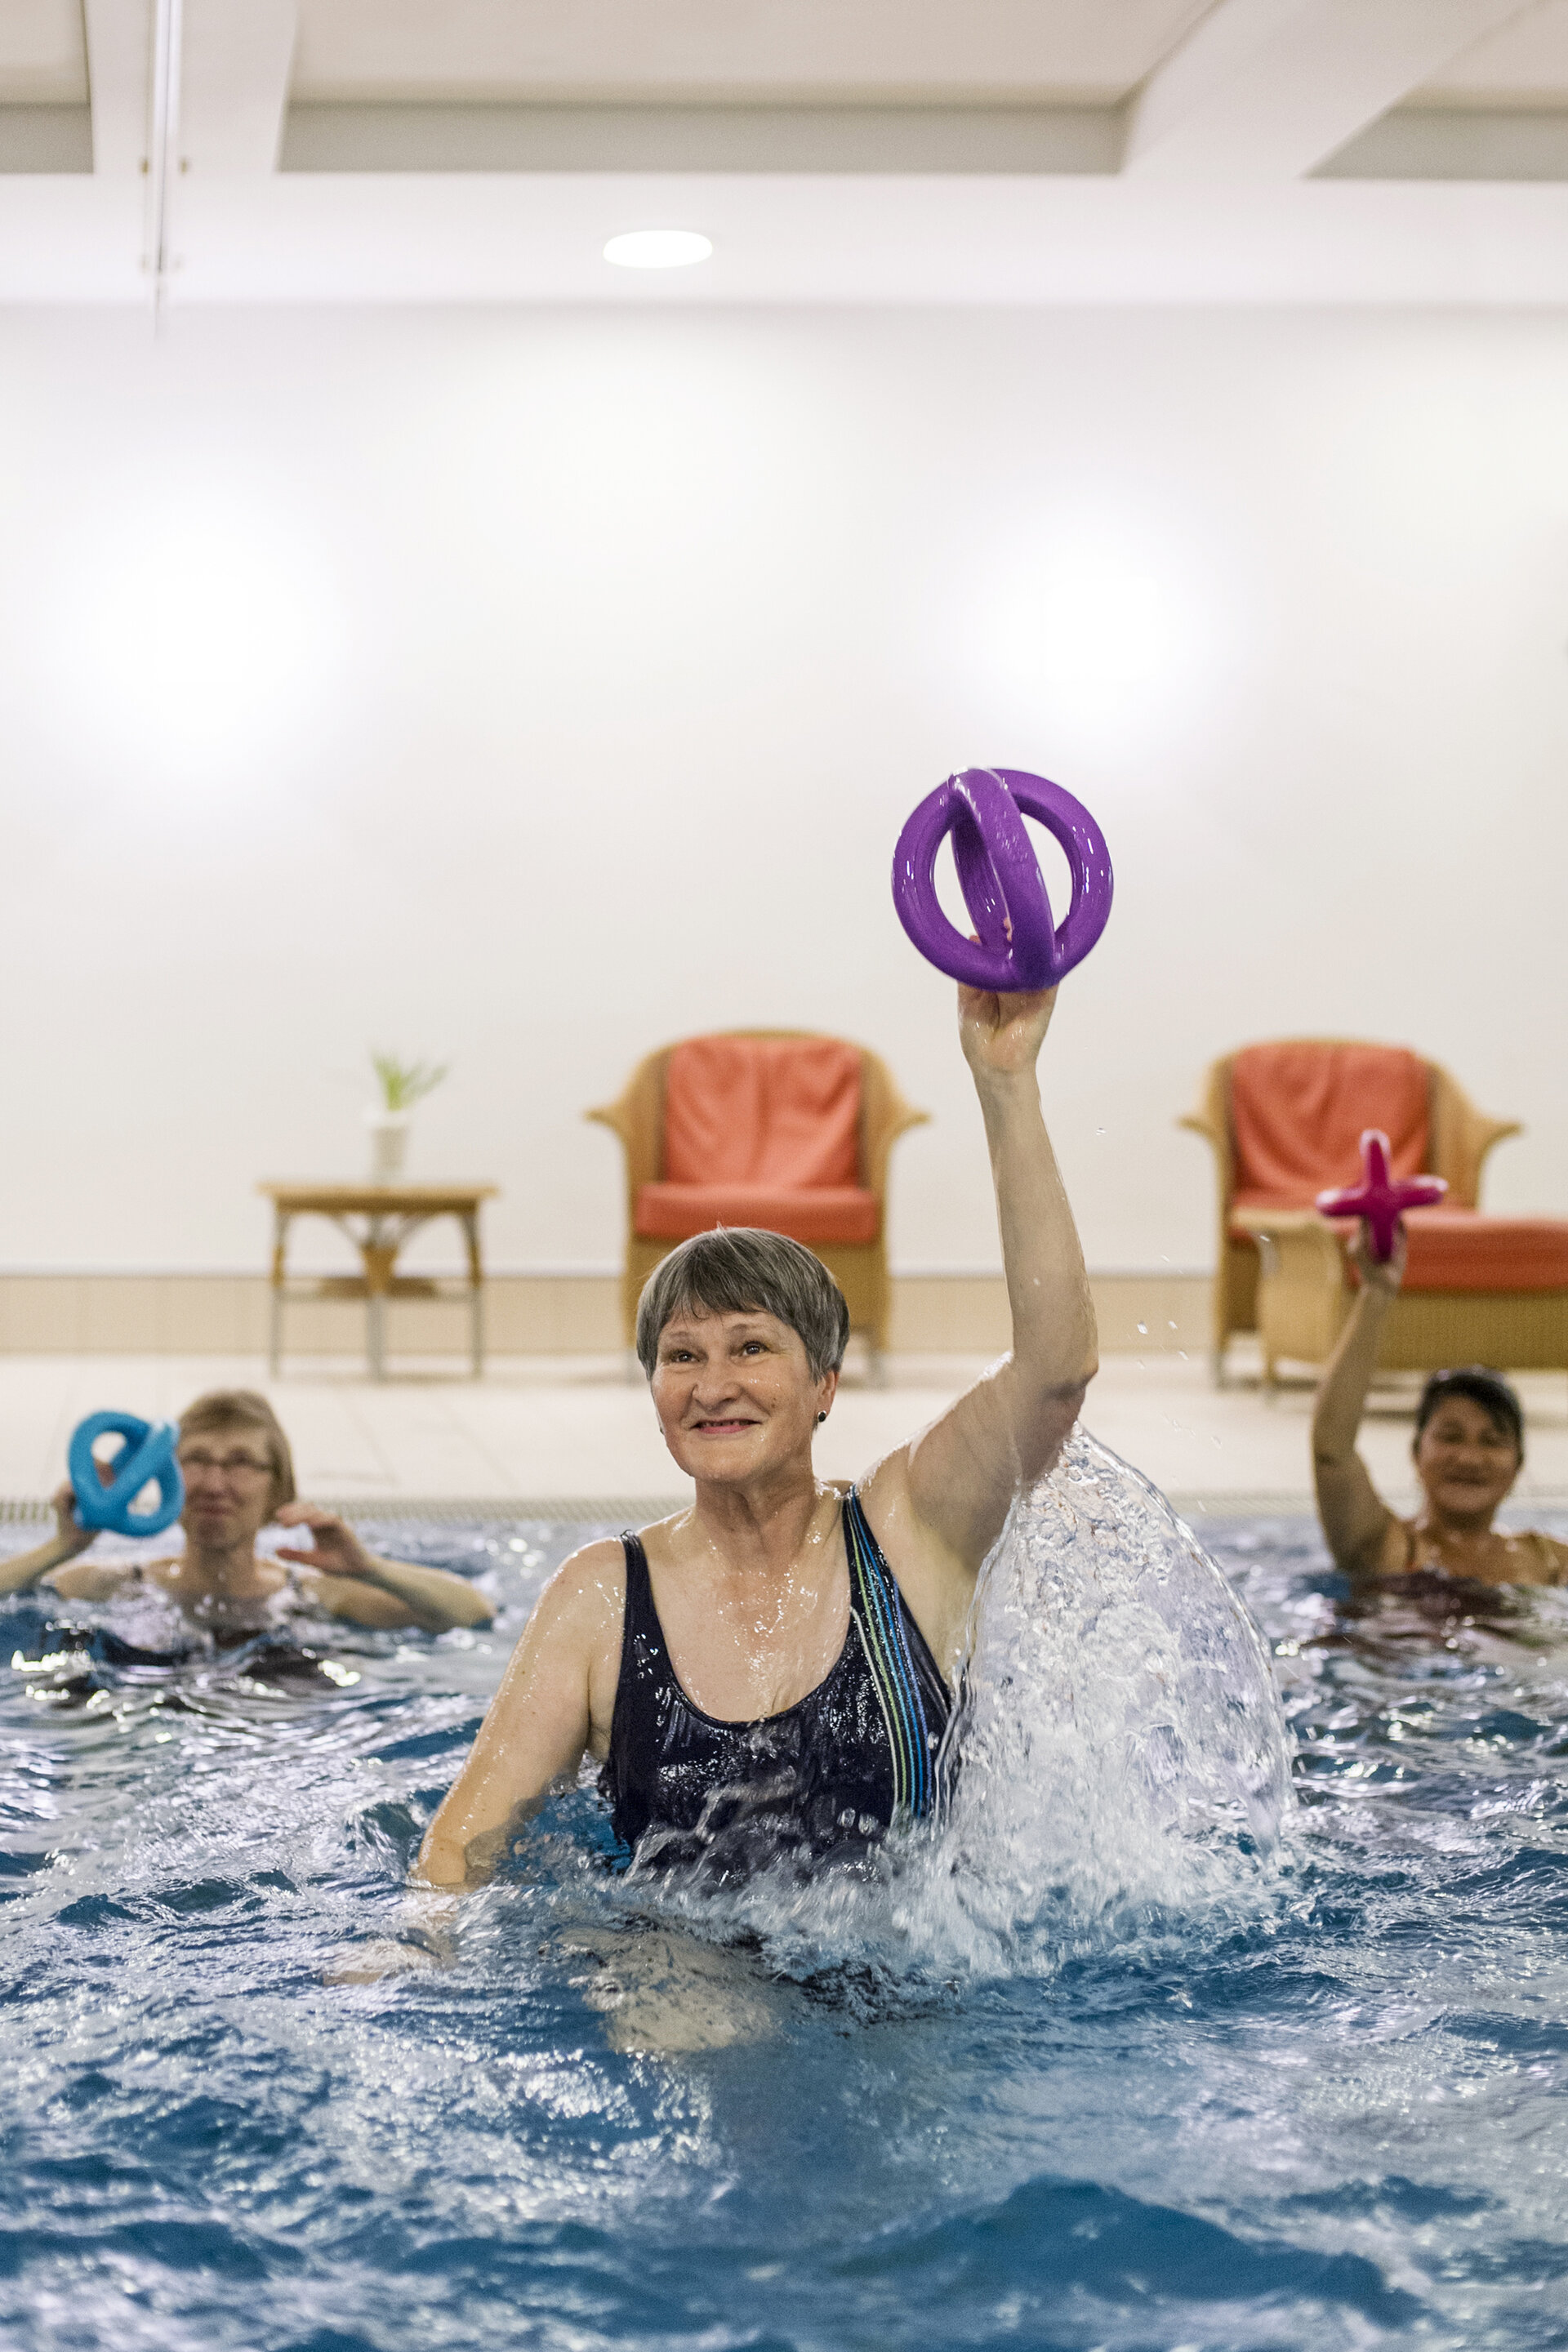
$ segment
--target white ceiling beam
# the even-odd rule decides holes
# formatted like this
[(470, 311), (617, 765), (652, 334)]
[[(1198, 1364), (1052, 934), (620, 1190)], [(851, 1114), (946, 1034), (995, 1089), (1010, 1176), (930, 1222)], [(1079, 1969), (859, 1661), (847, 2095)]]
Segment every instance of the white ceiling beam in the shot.
[[(1482, 311), (1529, 306), (1568, 316), (1568, 185), (1311, 181), (1262, 187), (1243, 205), (1229, 187), (1133, 183), (1116, 176), (943, 178), (918, 175), (282, 174), (270, 179), (216, 175), (180, 215), (177, 311), (206, 303), (605, 303), (655, 310), (725, 304), (1461, 306)], [(83, 175), (0, 174), (0, 303), (146, 303), (149, 281), (138, 267), (139, 187)], [(600, 254), (614, 231), (654, 224), (700, 226), (715, 239), (714, 258), (696, 268), (647, 273), (610, 268)]]
[(26, 223), (6, 223), (7, 230), (33, 245), (36, 268), (23, 273), (23, 286), (36, 278), (39, 300), (79, 299), (121, 302), (145, 300), (146, 204), (153, 0), (83, 0), (93, 163), (92, 175), (37, 176), (32, 205), (15, 182), (0, 184), (7, 196), (15, 192)]
[(142, 176), (147, 162), (152, 8), (150, 0), (83, 0), (94, 169), (96, 175), (119, 179)]
[(297, 0), (184, 0), (184, 51), (182, 90), (181, 153), (187, 169), (196, 182), (208, 175), (266, 175), (277, 169), (298, 27)]
[(1143, 87), (1131, 106), (1122, 171), (1129, 177), (1214, 182), (1274, 182), (1301, 178), (1485, 34), (1525, 12), (1529, 0), (1220, 0)]
[[(281, 174), (269, 182), (215, 181), (182, 228), (181, 306), (206, 302), (580, 302), (658, 309), (742, 303), (1429, 304), (1568, 307), (1568, 186), (1377, 184), (1314, 181), (1263, 188), (1245, 205), (1229, 188), (1131, 184), (1117, 176), (967, 179), (820, 175)], [(700, 226), (715, 241), (713, 259), (691, 269), (647, 272), (612, 268), (601, 259), (605, 239), (619, 229), (652, 224)]]

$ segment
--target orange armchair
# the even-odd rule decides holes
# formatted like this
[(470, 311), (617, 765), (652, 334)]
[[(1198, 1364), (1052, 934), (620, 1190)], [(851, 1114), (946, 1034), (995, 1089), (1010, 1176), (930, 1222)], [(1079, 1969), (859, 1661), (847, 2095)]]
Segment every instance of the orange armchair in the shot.
[(1258, 1330), (1269, 1382), (1279, 1359), (1321, 1363), (1331, 1349), (1354, 1293), (1343, 1249), (1352, 1229), (1321, 1217), (1312, 1203), (1319, 1189), (1354, 1181), (1362, 1129), (1375, 1126), (1388, 1133), (1394, 1173), (1435, 1172), (1450, 1185), (1444, 1207), (1411, 1214), (1407, 1269), (1401, 1297), (1387, 1321), (1381, 1361), (1386, 1368), (1426, 1369), (1472, 1359), (1512, 1368), (1568, 1366), (1568, 1220), (1487, 1217), (1477, 1207), (1484, 1157), (1519, 1124), (1484, 1117), (1444, 1067), (1403, 1048), (1332, 1038), (1255, 1044), (1211, 1066), (1199, 1108), (1179, 1123), (1208, 1139), (1215, 1153), (1218, 1196), (1217, 1255), (1213, 1302), (1214, 1370), (1222, 1381), (1228, 1341), (1236, 1330)]
[(819, 1256), (843, 1287), (853, 1328), (866, 1331), (876, 1356), (885, 1349), (889, 1303), (885, 1239), (888, 1163), (893, 1141), (929, 1116), (905, 1104), (885, 1064), (869, 1050), (834, 1038), (794, 1031), (737, 1031), (688, 1040), (658, 1050), (638, 1064), (617, 1102), (584, 1114), (619, 1135), (626, 1153), (627, 1232), (621, 1300), (627, 1345), (633, 1341), (638, 1297), (649, 1273), (679, 1240), (721, 1224), (763, 1226), (801, 1241)]

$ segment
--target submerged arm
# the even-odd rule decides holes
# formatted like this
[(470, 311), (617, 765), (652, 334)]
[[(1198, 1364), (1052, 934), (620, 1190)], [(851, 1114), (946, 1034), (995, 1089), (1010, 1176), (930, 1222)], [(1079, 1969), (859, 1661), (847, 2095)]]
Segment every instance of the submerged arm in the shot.
[(590, 1739), (595, 1717), (595, 1680), (613, 1655), (608, 1701), (612, 1706), (624, 1589), (624, 1556), (619, 1543), (601, 1542), (587, 1546), (565, 1563), (540, 1598), (466, 1761), (426, 1833), (413, 1875), (418, 1881), (452, 1891), (481, 1885), (492, 1873), (511, 1837), (555, 1784), (576, 1770)]
[(910, 1445), (905, 1458), (909, 1499), (915, 1516), (973, 1574), (1000, 1531), (1014, 1494), (1052, 1465), (1072, 1426), (1098, 1363), (1095, 1322), (1079, 1235), (1042, 1116), (1036, 1063), (1054, 1008), (1055, 992), (1001, 995), (960, 987), (960, 1036), (977, 1087), (990, 1154), (1012, 1323), (1012, 1347), (1006, 1357)]
[(1351, 1249), (1363, 1282), (1325, 1371), (1315, 1402), (1312, 1426), (1312, 1454), (1318, 1509), (1324, 1535), (1337, 1566), (1348, 1573), (1374, 1573), (1384, 1565), (1384, 1553), (1398, 1520), (1379, 1496), (1355, 1445), (1388, 1309), (1397, 1295), (1405, 1261), (1403, 1232), (1394, 1259), (1385, 1265), (1372, 1259), (1360, 1240)]

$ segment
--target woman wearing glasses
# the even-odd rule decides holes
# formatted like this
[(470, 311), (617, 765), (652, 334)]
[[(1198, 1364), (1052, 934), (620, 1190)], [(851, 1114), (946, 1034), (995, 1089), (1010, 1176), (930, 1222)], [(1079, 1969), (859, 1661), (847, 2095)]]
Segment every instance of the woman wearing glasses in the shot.
[[(489, 1623), (494, 1612), (483, 1594), (457, 1574), (371, 1555), (341, 1517), (297, 1500), (289, 1444), (268, 1402), (257, 1391), (215, 1391), (197, 1399), (181, 1418), (178, 1456), (185, 1488), (183, 1553), (153, 1562), (77, 1559), (96, 1539), (76, 1521), (72, 1489), (68, 1483), (54, 1496), (58, 1532), (36, 1549), (0, 1563), (0, 1597), (20, 1591), (42, 1580), (67, 1600), (103, 1601), (141, 1587), (153, 1590), (211, 1631), (258, 1629), (293, 1605), (372, 1628), (441, 1631)], [(310, 1549), (285, 1549), (263, 1558), (254, 1549), (260, 1531), (270, 1523), (308, 1533)]]

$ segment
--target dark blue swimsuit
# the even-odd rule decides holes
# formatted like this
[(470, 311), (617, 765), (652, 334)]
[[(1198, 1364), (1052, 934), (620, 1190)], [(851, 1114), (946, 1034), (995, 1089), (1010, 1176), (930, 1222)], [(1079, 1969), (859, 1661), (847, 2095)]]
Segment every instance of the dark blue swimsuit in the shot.
[(849, 1569), (850, 1623), (839, 1658), (824, 1681), (789, 1710), (752, 1723), (710, 1717), (693, 1704), (677, 1680), (653, 1601), (646, 1552), (637, 1535), (625, 1534), (626, 1591), (620, 1673), (601, 1789), (611, 1805), (615, 1832), (642, 1869), (700, 1868), (704, 1874), (731, 1880), (781, 1862), (804, 1866), (862, 1854), (894, 1824), (931, 1814), (942, 1797), (938, 1751), (952, 1712), (952, 1696), (851, 1489), (844, 1499), (842, 1524)]

